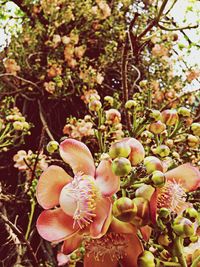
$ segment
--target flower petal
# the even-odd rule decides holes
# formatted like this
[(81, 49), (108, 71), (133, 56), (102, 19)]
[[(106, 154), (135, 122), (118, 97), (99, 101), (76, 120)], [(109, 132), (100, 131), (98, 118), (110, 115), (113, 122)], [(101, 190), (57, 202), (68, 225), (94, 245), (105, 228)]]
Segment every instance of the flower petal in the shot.
[(112, 208), (112, 204), (109, 198), (102, 198), (97, 202), (96, 211), (95, 209), (96, 216), (91, 224), (90, 229), (90, 234), (92, 238), (99, 238), (106, 233), (108, 229), (111, 222), (112, 214), (111, 216)]
[(78, 232), (77, 234), (73, 235), (72, 237), (65, 240), (62, 246), (62, 247), (61, 251), (65, 254), (69, 254), (79, 247), (79, 246), (81, 243), (83, 239), (81, 235), (80, 236)]
[(113, 218), (111, 224), (109, 228), (109, 232), (112, 232), (126, 234), (136, 234), (137, 232), (137, 228), (133, 225), (129, 223), (123, 222), (119, 220), (114, 217)]
[(153, 224), (156, 224), (157, 206), (158, 190), (156, 189), (153, 193), (150, 200), (149, 204), (150, 210), (151, 220)]
[(48, 167), (46, 171), (42, 173), (38, 182), (37, 188), (36, 191), (36, 195), (38, 203), (45, 209), (47, 209), (51, 208), (55, 206), (59, 203), (59, 196), (62, 189), (65, 185), (72, 181), (72, 179), (62, 168), (58, 166), (53, 165), (49, 167)]
[(103, 267), (101, 266), (110, 267), (118, 267), (119, 265), (117, 260), (115, 260), (111, 259), (110, 255), (107, 253), (104, 257), (100, 257), (100, 258), (98, 261), (95, 257), (94, 253), (89, 253), (91, 254), (86, 254), (84, 258), (84, 267)]
[(144, 240), (147, 242), (148, 242), (152, 232), (152, 228), (148, 225), (144, 225), (146, 226), (140, 227), (140, 231)]
[(38, 218), (36, 226), (39, 233), (43, 238), (49, 241), (54, 242), (58, 242), (70, 237), (78, 231), (80, 229), (77, 227), (73, 227), (73, 218), (67, 215), (63, 212), (61, 208), (57, 208), (59, 209), (49, 210), (43, 211)]
[(70, 255), (66, 255), (61, 252), (58, 252), (57, 256), (58, 266), (62, 266), (67, 264), (68, 262), (69, 264), (70, 259)]
[(188, 163), (186, 163), (165, 173), (166, 179), (171, 181), (175, 181), (174, 180), (182, 185), (186, 191), (193, 191), (197, 189), (200, 185), (200, 174), (199, 170), (195, 167)]
[(134, 164), (134, 166), (140, 163), (144, 160), (145, 155), (145, 151), (143, 146), (139, 141), (134, 138), (127, 138), (128, 140), (127, 142), (131, 149), (131, 153), (129, 155), (129, 159), (133, 166)]
[(95, 167), (93, 158), (91, 153), (87, 146), (83, 143), (74, 139), (65, 139), (60, 145), (60, 154), (62, 158), (66, 163), (70, 165), (70, 166), (73, 170), (74, 174), (77, 174), (78, 172), (82, 172), (83, 174), (90, 175), (94, 177), (95, 171)]
[(102, 195), (107, 197), (111, 196), (119, 190), (120, 186), (120, 178), (113, 173), (111, 168), (112, 160), (108, 159), (110, 160), (102, 160), (99, 165), (96, 171), (96, 180), (97, 184), (101, 191)]
[(138, 257), (142, 252), (143, 251), (143, 247), (139, 239), (136, 235), (127, 234), (126, 236), (128, 247), (126, 249), (126, 253), (125, 257), (122, 258), (121, 263), (122, 261), (122, 266), (131, 267), (138, 267), (137, 261)]

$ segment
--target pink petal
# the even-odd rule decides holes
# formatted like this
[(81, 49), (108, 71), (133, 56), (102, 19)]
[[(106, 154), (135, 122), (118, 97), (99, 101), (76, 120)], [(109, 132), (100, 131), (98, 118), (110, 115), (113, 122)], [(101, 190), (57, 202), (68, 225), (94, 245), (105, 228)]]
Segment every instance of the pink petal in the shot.
[(145, 151), (143, 146), (139, 141), (134, 138), (124, 138), (124, 141), (127, 142), (131, 149), (131, 151), (129, 155), (129, 159), (132, 165), (134, 165), (134, 166), (140, 163), (144, 160), (145, 155)]
[(111, 196), (119, 190), (120, 186), (120, 178), (113, 173), (111, 168), (112, 160), (102, 160), (99, 165), (96, 171), (96, 180), (97, 184), (100, 189), (103, 196), (107, 196), (107, 197)]
[(73, 218), (67, 215), (63, 212), (61, 208), (57, 208), (59, 209), (49, 210), (43, 211), (38, 218), (36, 226), (39, 233), (43, 238), (49, 241), (54, 242), (58, 242), (70, 237), (74, 234), (79, 230), (78, 227), (73, 227)]
[(106, 253), (104, 257), (98, 257), (101, 259), (97, 260), (96, 261), (95, 257), (94, 253), (88, 253), (90, 254), (86, 254), (84, 258), (84, 267), (103, 267), (101, 266), (108, 267), (118, 267), (119, 265), (117, 260), (110, 259), (112, 258), (110, 256), (109, 253)]
[(140, 231), (144, 240), (147, 242), (148, 242), (152, 232), (152, 228), (148, 225), (144, 225), (146, 226), (140, 227)]
[(96, 216), (91, 224), (90, 229), (90, 234), (92, 238), (99, 238), (104, 235), (107, 231), (111, 222), (112, 214), (111, 215), (112, 210), (112, 206), (111, 202), (109, 198), (101, 198), (98, 202), (95, 210)]
[(95, 167), (93, 158), (91, 153), (87, 146), (83, 143), (74, 139), (65, 139), (60, 145), (60, 154), (62, 158), (66, 163), (70, 165), (70, 166), (73, 170), (74, 174), (77, 174), (78, 172), (82, 172), (83, 174), (90, 175), (94, 177), (95, 171)]
[(79, 247), (83, 239), (81, 235), (80, 236), (78, 232), (77, 234), (73, 235), (72, 237), (65, 240), (62, 246), (62, 249), (61, 249), (64, 254), (69, 254)]
[(153, 224), (156, 224), (156, 220), (157, 208), (157, 202), (158, 194), (158, 190), (156, 189), (153, 193), (152, 195), (149, 203), (150, 209), (151, 220)]
[(123, 222), (119, 220), (114, 217), (113, 218), (108, 231), (111, 232), (119, 233), (124, 234), (137, 234), (137, 228), (133, 225), (130, 223)]
[(193, 191), (197, 189), (200, 185), (200, 173), (198, 169), (198, 168), (192, 166), (191, 164), (187, 163), (180, 166), (169, 171), (165, 173), (167, 180), (173, 181), (171, 182), (175, 181), (183, 186), (186, 191)]
[(36, 195), (38, 203), (45, 209), (47, 209), (51, 208), (55, 206), (59, 203), (59, 196), (62, 189), (65, 185), (72, 181), (72, 179), (62, 168), (58, 166), (53, 165), (49, 167), (48, 167), (46, 171), (42, 173), (38, 182), (37, 188), (36, 191)]
[(138, 235), (133, 235), (127, 234), (126, 236), (127, 242), (125, 243), (129, 245), (128, 246), (125, 251), (126, 253), (126, 255), (121, 259), (122, 266), (127, 267), (138, 267), (137, 261), (138, 257), (142, 252), (143, 251), (143, 247), (142, 244), (137, 236)]
[(68, 262), (69, 264), (70, 259), (70, 255), (66, 255), (60, 252), (58, 252), (57, 256), (58, 266), (62, 266), (67, 264)]

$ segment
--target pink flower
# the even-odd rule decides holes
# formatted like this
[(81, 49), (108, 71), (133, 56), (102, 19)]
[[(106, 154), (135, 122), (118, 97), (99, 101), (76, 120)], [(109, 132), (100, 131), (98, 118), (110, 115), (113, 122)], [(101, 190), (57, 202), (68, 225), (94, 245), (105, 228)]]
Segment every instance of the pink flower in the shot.
[(186, 200), (186, 192), (195, 191), (200, 185), (200, 173), (198, 169), (190, 164), (186, 163), (169, 171), (165, 173), (166, 179), (166, 184), (161, 188), (156, 188), (151, 196), (150, 203), (151, 214), (153, 222), (157, 221), (156, 220), (156, 216), (157, 208), (161, 208), (164, 207), (178, 214), (182, 213), (182, 211), (190, 205)]
[(62, 158), (72, 169), (74, 173), (74, 179), (69, 175), (60, 167), (53, 165), (48, 168), (40, 177), (37, 187), (36, 196), (39, 203), (46, 210), (41, 213), (37, 221), (37, 229), (40, 235), (45, 239), (52, 242), (57, 242), (62, 241), (76, 234), (86, 233), (93, 238), (98, 238), (105, 234), (111, 222), (111, 212), (112, 206), (110, 197), (119, 190), (119, 178), (112, 173), (111, 166), (111, 160), (102, 160), (99, 164), (98, 168), (96, 170), (92, 155), (86, 145), (79, 141), (72, 139), (67, 139), (60, 144), (60, 154)]
[[(129, 223), (122, 222), (115, 218), (113, 218), (107, 233), (100, 238), (96, 239), (92, 239), (84, 236), (76, 235), (66, 240), (65, 240), (60, 252), (58, 254), (59, 257), (57, 257), (59, 264), (60, 265), (68, 264), (69, 254), (77, 248), (82, 243), (84, 246), (86, 252), (84, 258), (84, 267), (100, 267), (104, 266), (115, 267), (119, 265), (119, 261), (123, 266), (130, 267), (137, 267), (137, 259), (139, 255), (143, 250), (143, 247), (137, 235), (137, 228)], [(63, 259), (61, 262), (61, 254)]]

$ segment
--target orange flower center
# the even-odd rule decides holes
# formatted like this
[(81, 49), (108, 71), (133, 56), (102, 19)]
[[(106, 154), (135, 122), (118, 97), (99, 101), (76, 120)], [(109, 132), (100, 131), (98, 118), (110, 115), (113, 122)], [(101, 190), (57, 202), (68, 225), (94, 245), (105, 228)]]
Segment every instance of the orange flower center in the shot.
[(184, 189), (181, 184), (180, 184), (175, 181), (167, 181), (167, 182), (160, 190), (158, 195), (157, 204), (158, 208), (160, 208), (164, 207), (170, 209), (172, 212), (179, 213), (181, 212), (183, 208), (186, 204), (186, 194)]
[(88, 255), (93, 254), (92, 256), (94, 257), (96, 261), (100, 261), (103, 262), (105, 258), (105, 256), (108, 256), (112, 261), (117, 260), (117, 261), (121, 260), (125, 255), (126, 257), (126, 249), (128, 246), (126, 238), (127, 237), (123, 234), (115, 233), (109, 233), (105, 235), (102, 238), (98, 239), (89, 240), (85, 242), (86, 254), (86, 256), (90, 256)]

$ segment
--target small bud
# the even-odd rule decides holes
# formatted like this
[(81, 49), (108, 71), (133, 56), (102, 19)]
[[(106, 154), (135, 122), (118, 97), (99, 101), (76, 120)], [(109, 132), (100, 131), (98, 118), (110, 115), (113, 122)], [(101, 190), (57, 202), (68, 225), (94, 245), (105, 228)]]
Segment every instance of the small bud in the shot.
[(159, 214), (159, 218), (161, 219), (164, 224), (169, 222), (171, 219), (171, 213), (169, 209), (165, 208), (160, 208), (158, 214)]
[(115, 175), (120, 176), (124, 176), (130, 173), (131, 169), (132, 169), (130, 161), (126, 158), (122, 157), (118, 158), (116, 158), (112, 163), (112, 170)]
[(178, 236), (185, 237), (190, 237), (194, 235), (195, 233), (195, 228), (193, 223), (188, 219), (181, 216), (178, 216), (174, 221), (172, 226), (173, 230)]
[(58, 142), (54, 141), (50, 141), (47, 145), (46, 148), (49, 153), (53, 153), (57, 150), (59, 146)]
[(197, 136), (192, 135), (188, 135), (187, 138), (187, 142), (190, 147), (196, 147), (199, 143), (199, 137)]
[(89, 103), (89, 109), (92, 111), (96, 111), (97, 112), (101, 109), (102, 105), (100, 101), (98, 100), (93, 100), (93, 101)]
[(161, 113), (162, 119), (162, 120), (166, 125), (171, 126), (175, 125), (177, 122), (179, 118), (176, 110), (174, 109), (170, 109), (172, 110), (165, 110)]
[(158, 187), (163, 187), (165, 185), (166, 179), (166, 178), (163, 172), (159, 171), (154, 171), (152, 174), (151, 178), (150, 178), (152, 186), (156, 187), (160, 188)]
[(13, 126), (14, 130), (18, 131), (22, 131), (23, 129), (23, 123), (19, 121), (15, 121), (14, 123), (13, 121)]
[(125, 104), (125, 108), (128, 109), (135, 109), (133, 108), (137, 106), (137, 102), (133, 100), (128, 100)]
[(113, 106), (114, 100), (114, 98), (110, 96), (106, 96), (105, 95), (104, 100), (108, 102), (110, 106)]
[(138, 267), (154, 267), (156, 266), (154, 260), (155, 259), (153, 254), (149, 251), (143, 251), (138, 258)]
[(132, 200), (126, 197), (121, 197), (114, 202), (113, 207), (113, 215), (118, 219), (121, 221), (125, 222), (129, 222), (133, 219), (137, 212), (137, 208), (135, 204), (132, 201)]
[(166, 128), (166, 125), (160, 121), (156, 121), (158, 122), (152, 123), (149, 125), (149, 131), (155, 134), (159, 134), (163, 132)]
[(161, 119), (161, 112), (158, 110), (152, 110), (150, 114), (150, 117), (155, 119), (157, 121)]
[(182, 107), (181, 106), (178, 110), (178, 114), (184, 117), (190, 117), (191, 113), (191, 112), (188, 108)]
[(26, 122), (22, 122), (23, 126), (24, 129), (29, 130), (30, 129), (30, 125)]
[(155, 153), (156, 151), (156, 155), (157, 154), (161, 157), (166, 157), (170, 154), (170, 150), (168, 146), (165, 145), (161, 145), (157, 147)]
[(146, 157), (144, 160), (144, 165), (148, 174), (149, 174), (157, 170), (159, 171), (163, 171), (163, 165), (161, 161), (157, 158), (153, 156), (148, 156), (150, 157)]
[(116, 142), (111, 145), (109, 152), (110, 157), (113, 159), (118, 157), (122, 157), (127, 158), (131, 151), (131, 149), (127, 142), (119, 141), (120, 142)]
[(171, 148), (174, 146), (174, 141), (171, 139), (167, 139), (165, 142), (166, 145)]
[(184, 217), (192, 221), (193, 222), (195, 222), (198, 217), (198, 211), (195, 209), (191, 207), (187, 208), (186, 208), (183, 213), (183, 217)]
[(172, 241), (173, 240), (170, 240), (169, 236), (166, 234), (161, 234), (158, 238), (158, 243), (162, 246), (167, 246), (165, 247), (169, 246)]
[(141, 87), (143, 87), (147, 86), (148, 82), (147, 80), (141, 80), (139, 83), (140, 88)]
[(192, 123), (191, 128), (192, 131), (195, 136), (199, 136), (200, 138), (200, 123)]
[(132, 165), (134, 166), (140, 163), (144, 160), (145, 155), (145, 151), (144, 148), (140, 142), (134, 138), (130, 138), (130, 141), (129, 139), (128, 143), (131, 149), (131, 152), (129, 156), (129, 159)]

